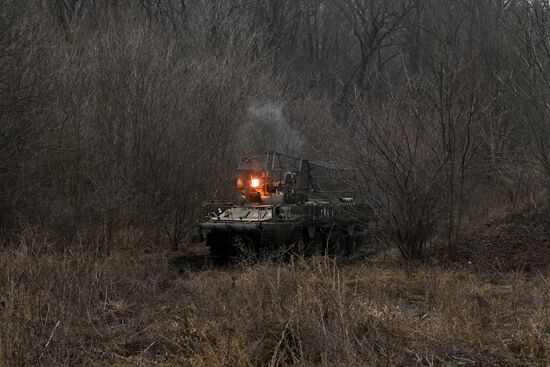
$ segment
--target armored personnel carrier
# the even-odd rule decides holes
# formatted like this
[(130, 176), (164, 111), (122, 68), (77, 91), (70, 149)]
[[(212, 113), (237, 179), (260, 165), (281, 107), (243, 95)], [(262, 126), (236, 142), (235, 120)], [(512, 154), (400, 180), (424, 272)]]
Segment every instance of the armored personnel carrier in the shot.
[(242, 158), (239, 162), (237, 170), (237, 188), (241, 198), (240, 203), (218, 203), (212, 202), (204, 204), (205, 219), (199, 224), (200, 236), (205, 240), (212, 256), (218, 258), (232, 257), (251, 252), (271, 251), (278, 248), (300, 250), (307, 254), (317, 253), (349, 254), (363, 241), (367, 224), (366, 208), (361, 199), (355, 170), (343, 167), (333, 161), (312, 161), (272, 151)]

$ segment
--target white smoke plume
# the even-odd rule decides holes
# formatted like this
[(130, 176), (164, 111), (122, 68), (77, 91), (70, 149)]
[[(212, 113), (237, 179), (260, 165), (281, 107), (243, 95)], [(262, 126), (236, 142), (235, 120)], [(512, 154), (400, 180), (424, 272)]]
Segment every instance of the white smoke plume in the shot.
[(254, 151), (259, 151), (274, 150), (293, 155), (303, 155), (304, 141), (301, 134), (297, 129), (293, 128), (286, 118), (283, 111), (283, 103), (271, 102), (257, 102), (251, 103), (247, 109), (248, 120), (244, 125), (241, 130), (242, 137), (250, 144), (249, 150)]

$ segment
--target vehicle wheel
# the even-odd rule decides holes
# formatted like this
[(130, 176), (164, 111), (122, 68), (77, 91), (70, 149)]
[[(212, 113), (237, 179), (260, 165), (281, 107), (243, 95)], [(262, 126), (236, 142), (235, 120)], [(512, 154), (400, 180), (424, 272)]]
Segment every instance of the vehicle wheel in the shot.
[(249, 236), (240, 234), (234, 236), (230, 239), (231, 245), (231, 256), (238, 257), (243, 257), (248, 258), (257, 256), (257, 250), (253, 239)]
[(349, 256), (353, 255), (356, 249), (356, 242), (353, 236), (349, 235), (345, 237), (344, 242), (344, 256)]
[(206, 237), (206, 243), (209, 248), (210, 255), (214, 260), (219, 261), (225, 261), (229, 258), (230, 252), (230, 244), (225, 235), (219, 234), (208, 234)]
[(307, 256), (312, 256), (318, 254), (322, 254), (325, 252), (326, 242), (326, 235), (320, 230), (316, 230), (314, 238), (304, 243), (304, 254)]
[(342, 231), (339, 227), (335, 226), (330, 231), (325, 237), (323, 249), (323, 252), (331, 256), (339, 256), (343, 255), (343, 251), (345, 246), (345, 237)]

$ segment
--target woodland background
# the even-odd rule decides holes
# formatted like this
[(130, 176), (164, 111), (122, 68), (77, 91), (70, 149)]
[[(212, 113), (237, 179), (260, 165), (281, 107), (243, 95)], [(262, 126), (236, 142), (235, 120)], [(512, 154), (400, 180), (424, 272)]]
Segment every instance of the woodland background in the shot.
[(383, 216), (394, 242), (416, 247), (435, 237), (452, 247), (467, 223), (500, 206), (516, 206), (546, 192), (550, 175), (549, 77), (550, 65), (550, 6), (546, 1), (476, 0), (437, 1), (423, 0), (266, 0), (192, 1), (156, 0), (127, 2), (74, 0), (4, 1), (0, 27), (0, 173), (0, 221), (3, 240), (37, 225), (67, 240), (99, 242), (108, 247), (119, 231), (139, 228), (160, 244), (177, 245), (194, 222), (200, 201), (227, 198), (233, 185), (235, 162), (240, 156), (270, 148), (318, 159), (339, 159), (354, 165), (361, 173), (366, 193), (385, 193)]
[[(546, 0), (2, 0), (0, 7), (0, 366), (56, 365), (119, 366), (307, 365), (320, 366), (417, 366), (547, 365), (550, 341), (550, 212), (547, 199), (550, 179), (550, 3)], [(237, 158), (270, 148), (312, 159), (335, 159), (358, 169), (365, 196), (373, 210), (384, 251), (354, 259), (321, 258), (237, 263), (231, 268), (210, 267), (207, 257), (188, 243), (203, 201), (233, 199)]]

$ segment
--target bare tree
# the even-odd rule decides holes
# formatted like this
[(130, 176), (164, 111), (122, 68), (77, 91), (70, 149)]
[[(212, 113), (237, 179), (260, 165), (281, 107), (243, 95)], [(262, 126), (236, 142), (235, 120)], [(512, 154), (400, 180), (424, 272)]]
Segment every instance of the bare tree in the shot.
[(514, 40), (515, 57), (518, 72), (503, 80), (510, 87), (514, 94), (521, 102), (521, 120), (529, 137), (528, 144), (531, 160), (527, 164), (537, 167), (546, 179), (546, 185), (550, 180), (550, 83), (550, 46), (548, 42), (550, 31), (550, 5), (544, 1), (534, 1), (517, 7), (516, 21), (509, 29), (510, 38)]
[(48, 67), (48, 40), (40, 33), (43, 29), (40, 22), (45, 20), (37, 12), (28, 10), (34, 8), (27, 2), (7, 1), (0, 11), (0, 174), (2, 178), (0, 185), (0, 227), (13, 226), (17, 220), (19, 209), (26, 209), (27, 201), (21, 179), (25, 174), (29, 180), (32, 176), (27, 171), (27, 166), (34, 166), (33, 158), (38, 156), (49, 148), (48, 134), (56, 125), (54, 114), (48, 107), (51, 97), (53, 72)]
[(381, 101), (374, 103), (359, 99), (354, 102), (354, 112), (350, 127), (353, 147), (350, 154), (357, 154), (357, 162), (369, 191), (369, 199), (376, 211), (377, 216), (381, 219), (389, 239), (396, 244), (404, 257), (409, 259), (421, 257), (424, 247), (433, 234), (441, 213), (441, 209), (439, 203), (443, 196), (444, 186), (443, 171), (445, 167), (445, 161), (440, 154), (440, 143), (437, 133), (437, 124), (422, 107), (422, 101), (416, 100), (414, 90), (404, 89), (395, 94), (391, 101)]
[(367, 88), (369, 66), (372, 66), (374, 72), (379, 72), (384, 65), (399, 55), (399, 51), (396, 47), (398, 34), (405, 26), (404, 18), (418, 5), (416, 0), (397, 1), (383, 0), (347, 0), (342, 2), (337, 2), (336, 5), (344, 15), (350, 25), (352, 34), (356, 40), (359, 52), (358, 61), (354, 63), (347, 85), (353, 80), (362, 88)]

